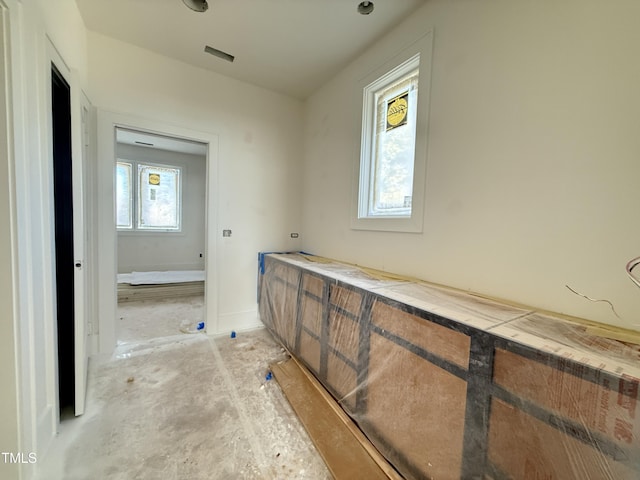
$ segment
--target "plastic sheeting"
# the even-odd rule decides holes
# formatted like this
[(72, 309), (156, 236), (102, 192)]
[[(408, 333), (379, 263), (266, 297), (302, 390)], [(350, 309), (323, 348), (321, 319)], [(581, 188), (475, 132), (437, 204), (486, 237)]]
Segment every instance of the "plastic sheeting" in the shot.
[(262, 321), (292, 354), (305, 363), (386, 458), (405, 478), (462, 479), (640, 479), (640, 427), (638, 401), (640, 367), (638, 346), (589, 335), (582, 325), (526, 308), (514, 306), (451, 289), (300, 254), (266, 254), (260, 258), (259, 307)]

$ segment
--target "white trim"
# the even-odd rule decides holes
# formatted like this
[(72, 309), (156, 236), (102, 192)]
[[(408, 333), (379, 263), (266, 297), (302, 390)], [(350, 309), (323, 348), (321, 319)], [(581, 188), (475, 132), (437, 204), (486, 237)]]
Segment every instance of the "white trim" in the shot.
[[(34, 179), (31, 170), (33, 165), (38, 165), (41, 160), (37, 152), (31, 156), (28, 143), (33, 131), (33, 124), (29, 122), (27, 112), (30, 99), (26, 95), (26, 83), (34, 77), (26, 78), (24, 62), (25, 36), (22, 4), (14, 0), (0, 0), (0, 4), (8, 13), (3, 29), (9, 40), (10, 59), (6, 62), (7, 76), (10, 80), (9, 96), (13, 107), (5, 112), (12, 123), (13, 158), (23, 160), (14, 163), (15, 201), (15, 225), (18, 244), (15, 253), (15, 268), (14, 293), (16, 300), (14, 310), (17, 317), (16, 359), (18, 366), (18, 405), (16, 414), (19, 424), (19, 445), (21, 451), (34, 452), (41, 456), (46, 449), (53, 435), (54, 420), (48, 417), (42, 429), (38, 423), (37, 403), (36, 398), (37, 393), (35, 361), (36, 350), (35, 339), (35, 308), (33, 300), (42, 294), (34, 285), (34, 264), (39, 261), (34, 258), (34, 250), (43, 242), (39, 235), (33, 235), (32, 220), (39, 210), (37, 205), (33, 208), (32, 192)], [(29, 465), (21, 465), (20, 478), (31, 478), (35, 468)], [(41, 58), (42, 50), (35, 51), (36, 58)], [(34, 103), (42, 100), (43, 96), (38, 96)], [(32, 43), (34, 38), (28, 37)]]
[[(7, 157), (13, 168), (11, 188), (14, 196), (12, 206), (13, 221), (10, 226), (16, 242), (12, 258), (16, 356), (18, 395), (17, 412), (12, 412), (18, 421), (19, 451), (36, 453), (39, 461), (45, 458), (58, 426), (55, 338), (55, 315), (53, 259), (52, 213), (51, 118), (51, 63), (52, 59), (73, 90), (75, 81), (69, 74), (69, 68), (45, 32), (35, 6), (25, 6), (21, 0), (0, 0), (0, 6), (8, 23), (3, 24), (4, 39), (11, 39), (5, 50), (10, 55), (6, 72), (10, 82), (7, 94), (12, 104), (5, 112), (11, 124), (12, 155)], [(37, 473), (38, 465), (20, 464), (20, 478), (31, 478)]]
[(214, 333), (218, 331), (218, 308), (217, 295), (218, 289), (217, 268), (217, 239), (215, 234), (217, 221), (217, 193), (219, 138), (215, 133), (197, 131), (123, 113), (98, 110), (98, 160), (96, 174), (98, 203), (96, 211), (97, 219), (98, 250), (100, 254), (96, 260), (98, 264), (99, 342), (99, 352), (111, 354), (114, 350), (116, 339), (116, 318), (117, 296), (116, 286), (117, 264), (117, 234), (115, 216), (115, 177), (114, 173), (116, 158), (116, 128), (125, 128), (139, 131), (184, 139), (207, 144), (207, 205), (205, 257), (206, 263), (205, 302), (205, 316), (208, 332)]
[(87, 195), (85, 167), (87, 160), (88, 152), (85, 147), (84, 122), (83, 109), (87, 109), (85, 93), (81, 90), (79, 76), (77, 71), (72, 69), (70, 79), (71, 146), (72, 154), (73, 233), (74, 273), (74, 391), (75, 416), (84, 414), (87, 386), (88, 364), (87, 326), (88, 304), (87, 300), (88, 282), (86, 264), (86, 255), (88, 242), (86, 218), (86, 201)]
[(355, 97), (361, 99), (367, 88), (383, 80), (396, 68), (404, 64), (417, 55), (420, 57), (420, 74), (418, 82), (418, 98), (412, 205), (411, 216), (367, 216), (362, 209), (369, 201), (369, 189), (367, 185), (370, 179), (369, 162), (360, 161), (364, 158), (371, 158), (369, 135), (362, 119), (370, 117), (372, 106), (367, 102), (363, 102), (358, 121), (359, 127), (358, 132), (365, 132), (358, 141), (357, 156), (354, 156), (354, 167), (351, 224), (351, 229), (419, 233), (423, 231), (428, 132), (433, 34), (431, 30), (383, 64), (379, 66), (358, 82)]
[(90, 356), (98, 352), (97, 341), (98, 307), (98, 283), (97, 276), (99, 271), (95, 262), (97, 245), (97, 222), (94, 214), (97, 202), (96, 191), (96, 160), (97, 156), (96, 135), (96, 114), (95, 109), (84, 91), (80, 102), (85, 116), (84, 120), (83, 143), (86, 147), (83, 151), (87, 156), (84, 163), (85, 205), (85, 226), (87, 235), (85, 248), (85, 267), (87, 279), (87, 290), (86, 295), (87, 307), (85, 312), (88, 317), (86, 322), (87, 334), (87, 351)]
[(217, 336), (223, 336), (231, 333), (231, 331), (240, 332), (253, 330), (264, 326), (259, 317), (257, 307), (253, 309), (235, 312), (220, 314), (220, 323), (226, 325), (232, 325), (236, 326), (232, 329), (221, 331), (216, 330), (214, 333), (210, 330), (207, 331), (208, 335), (216, 337)]
[[(377, 115), (379, 92), (384, 89), (390, 89), (392, 83), (397, 84), (404, 77), (420, 67), (420, 54), (417, 53), (381, 77), (363, 88), (363, 109), (359, 191), (358, 208), (358, 218), (411, 218), (411, 213), (407, 214), (408, 208), (397, 214), (378, 214), (372, 213), (375, 194), (375, 183), (376, 175), (372, 168), (377, 157), (375, 145), (377, 127), (380, 120)], [(416, 130), (413, 138), (417, 132), (416, 122), (411, 122)]]
[[(0, 415), (3, 425), (11, 426), (1, 433), (4, 451), (19, 450), (23, 444), (21, 431), (24, 425), (22, 415), (23, 389), (21, 353), (21, 342), (24, 334), (20, 329), (19, 300), (17, 217), (15, 169), (16, 163), (12, 123), (13, 117), (13, 103), (12, 54), (14, 50), (14, 40), (10, 26), (14, 25), (11, 11), (4, 1), (0, 0), (0, 102), (0, 182), (0, 217), (3, 223), (3, 228), (0, 234), (0, 258), (3, 263), (3, 268), (0, 272), (0, 283), (4, 287), (0, 292), (0, 315), (4, 322), (0, 330), (1, 334), (2, 360), (0, 368), (5, 369), (2, 373), (2, 378), (9, 381), (4, 386)], [(4, 472), (22, 478), (24, 474), (22, 465), (6, 465), (2, 467)]]
[(71, 71), (48, 35), (45, 35), (45, 47), (44, 84), (45, 108), (44, 115), (46, 119), (42, 135), (47, 139), (44, 146), (41, 183), (43, 204), (42, 211), (46, 214), (42, 217), (44, 242), (43, 263), (44, 274), (51, 288), (46, 289), (45, 296), (45, 318), (49, 320), (45, 325), (45, 341), (47, 373), (47, 391), (48, 405), (52, 406), (54, 414), (53, 419), (52, 431), (56, 431), (60, 422), (59, 393), (59, 386), (57, 302), (56, 260), (55, 249), (55, 210), (54, 187), (53, 133), (52, 80), (51, 72), (53, 64), (69, 86), (71, 96)]
[[(135, 232), (135, 214), (135, 207), (134, 202), (136, 197), (135, 192), (137, 183), (134, 176), (134, 161), (124, 159), (117, 155), (116, 162), (116, 225), (118, 234), (125, 232)], [(127, 170), (129, 187), (128, 204), (128, 219), (129, 221), (128, 226), (122, 226), (117, 222), (119, 221), (118, 216), (119, 215), (118, 208), (118, 186), (119, 170), (121, 166)]]

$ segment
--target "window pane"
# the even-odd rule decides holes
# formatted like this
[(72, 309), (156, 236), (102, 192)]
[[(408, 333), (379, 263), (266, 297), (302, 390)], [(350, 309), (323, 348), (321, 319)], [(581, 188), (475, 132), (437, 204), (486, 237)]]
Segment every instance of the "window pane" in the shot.
[(376, 93), (375, 147), (372, 186), (369, 215), (411, 215), (416, 125), (418, 70), (416, 70)]
[(116, 171), (116, 206), (117, 228), (132, 228), (132, 192), (131, 188), (132, 168), (132, 164), (121, 162), (117, 162)]
[(180, 168), (167, 168), (144, 165), (138, 165), (139, 202), (138, 211), (139, 215), (138, 222), (138, 229), (180, 230)]

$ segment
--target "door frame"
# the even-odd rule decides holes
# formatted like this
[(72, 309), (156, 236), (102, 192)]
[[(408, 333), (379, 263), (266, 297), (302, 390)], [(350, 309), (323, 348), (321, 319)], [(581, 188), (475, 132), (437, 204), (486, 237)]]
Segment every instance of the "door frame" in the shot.
[(97, 202), (96, 209), (98, 246), (96, 250), (101, 254), (93, 260), (98, 270), (98, 349), (100, 353), (112, 354), (116, 345), (117, 273), (117, 238), (115, 216), (115, 175), (116, 153), (116, 128), (123, 128), (198, 142), (207, 145), (206, 164), (206, 194), (205, 257), (205, 324), (209, 333), (218, 332), (218, 307), (217, 294), (218, 290), (217, 267), (217, 211), (219, 137), (216, 133), (199, 131), (132, 115), (98, 109), (97, 114), (97, 166), (95, 170), (97, 185)]
[(50, 309), (51, 322), (47, 322), (45, 326), (45, 334), (47, 347), (47, 395), (53, 408), (54, 432), (60, 422), (58, 335), (57, 295), (55, 237), (55, 203), (54, 198), (53, 123), (52, 114), (53, 110), (52, 89), (52, 66), (55, 65), (59, 73), (70, 86), (71, 84), (71, 71), (50, 38), (46, 36), (45, 74), (46, 122), (45, 130), (47, 141), (45, 158), (47, 176), (43, 179), (44, 197), (48, 200), (49, 212), (48, 218), (42, 220), (46, 223), (45, 230), (49, 236), (48, 242), (50, 249), (46, 256), (46, 268), (51, 287), (50, 291), (46, 292), (47, 298), (46, 304)]
[[(82, 109), (88, 104), (88, 99), (80, 87), (80, 81), (77, 72), (69, 67), (51, 39), (47, 36), (46, 74), (47, 78), (47, 85), (51, 86), (51, 67), (54, 66), (70, 87), (72, 185), (73, 191), (73, 262), (82, 266), (74, 268), (74, 408), (76, 416), (84, 413), (86, 393), (86, 385), (89, 348), (87, 335), (89, 330), (87, 324), (88, 319), (87, 310), (90, 305), (87, 301), (88, 288), (85, 264), (85, 254), (87, 250), (86, 221), (85, 165), (84, 151), (82, 147), (84, 137), (82, 127)], [(52, 351), (48, 356), (55, 372), (50, 376), (49, 386), (56, 413), (56, 425), (60, 422), (59, 410), (57, 332), (56, 285), (55, 274), (56, 270), (55, 257), (54, 205), (53, 178), (52, 93), (49, 86), (46, 93), (47, 101), (47, 153), (50, 175), (47, 180), (48, 196), (50, 203), (50, 218), (48, 227), (50, 232), (52, 244), (50, 265), (53, 290), (51, 291), (54, 319), (47, 332)]]
[(76, 222), (76, 204), (73, 145), (72, 134), (70, 74), (66, 75), (58, 66), (62, 64), (54, 59), (49, 66), (50, 70), (48, 86), (51, 105), (47, 112), (51, 120), (49, 130), (49, 167), (51, 171), (50, 196), (52, 232), (52, 261), (54, 300), (56, 305), (54, 327), (55, 336), (57, 387), (58, 413), (71, 402), (75, 407), (75, 319), (78, 312), (75, 294), (75, 272), (74, 263), (78, 246), (74, 237)]
[[(0, 262), (3, 266), (0, 272), (0, 316), (4, 320), (0, 326), (0, 375), (3, 385), (3, 394), (0, 399), (0, 422), (3, 426), (3, 430), (0, 434), (4, 449), (18, 451), (23, 444), (22, 429), (24, 415), (21, 411), (20, 397), (22, 384), (20, 358), (20, 335), (17, 266), (17, 221), (15, 169), (15, 160), (12, 97), (12, 45), (11, 28), (13, 24), (9, 7), (4, 1), (0, 0), (0, 69), (0, 126), (0, 220), (3, 226), (0, 236)], [(2, 472), (21, 478), (24, 470), (22, 465), (3, 465)]]

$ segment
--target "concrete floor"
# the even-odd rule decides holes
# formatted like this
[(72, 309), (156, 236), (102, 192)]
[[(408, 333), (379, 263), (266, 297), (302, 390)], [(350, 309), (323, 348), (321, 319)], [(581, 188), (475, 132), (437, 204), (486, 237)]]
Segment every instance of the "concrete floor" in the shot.
[(332, 478), (323, 462), (275, 381), (266, 379), (269, 363), (286, 356), (266, 330), (239, 333), (235, 339), (209, 337), (202, 333), (187, 334), (180, 331), (185, 319), (196, 320), (197, 312), (202, 313), (202, 299), (188, 298), (180, 300), (133, 302), (120, 306), (120, 340), (114, 356), (107, 359), (92, 358), (90, 364), (86, 415), (61, 422), (59, 435), (46, 459), (39, 466), (38, 480), (78, 480), (101, 479), (118, 480), (305, 479), (322, 480)]

